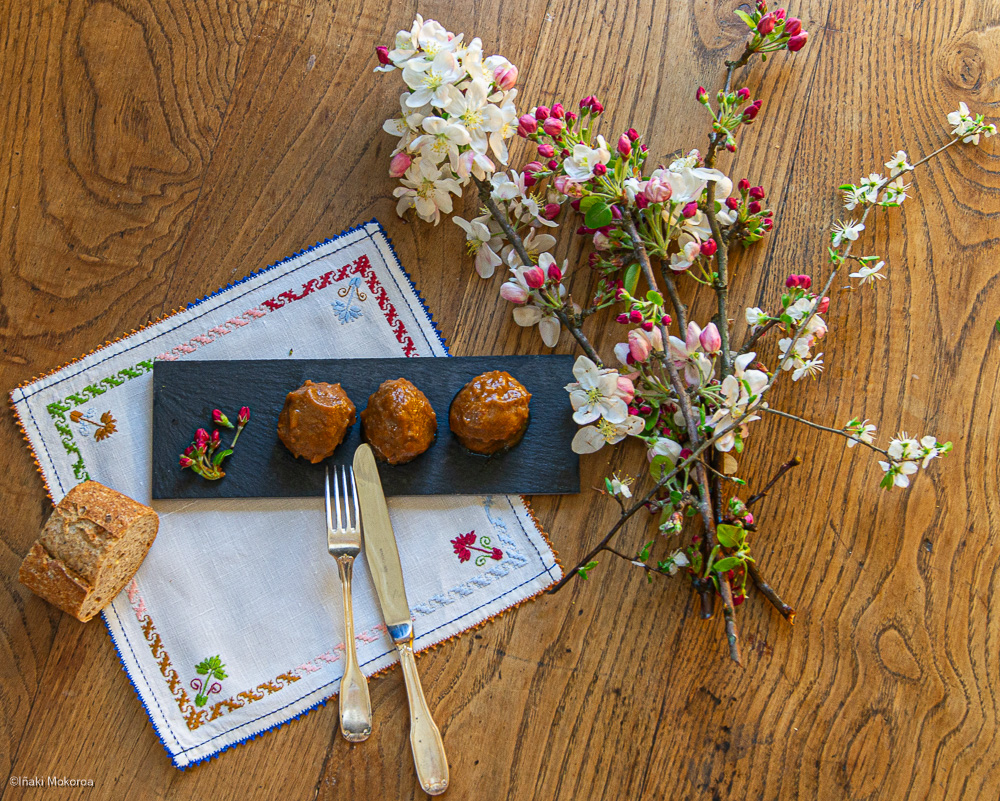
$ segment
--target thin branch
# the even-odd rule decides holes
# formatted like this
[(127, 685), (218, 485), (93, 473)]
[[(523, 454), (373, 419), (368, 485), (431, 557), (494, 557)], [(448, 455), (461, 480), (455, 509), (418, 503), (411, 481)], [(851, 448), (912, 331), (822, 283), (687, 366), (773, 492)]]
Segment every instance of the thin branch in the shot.
[(794, 624), (795, 610), (783, 600), (773, 588), (766, 581), (761, 574), (755, 562), (751, 561), (745, 562), (751, 577), (755, 585), (762, 594), (768, 599), (790, 624)]
[(767, 493), (782, 476), (791, 469), (802, 464), (802, 458), (797, 455), (782, 465), (781, 465), (773, 477), (767, 482), (762, 490), (752, 496), (746, 501), (745, 506), (748, 508), (757, 501), (763, 499)]
[(866, 441), (853, 436), (845, 430), (828, 427), (788, 413), (772, 408), (768, 406), (762, 405), (761, 410), (778, 416), (793, 420), (818, 430), (843, 436), (852, 442), (862, 444), (875, 451), (891, 459), (886, 450)]
[(760, 327), (751, 335), (740, 349), (738, 355), (742, 355), (750, 351), (764, 335), (781, 321), (776, 318), (772, 318), (767, 323)]
[(687, 325), (687, 308), (680, 298), (673, 278), (670, 274), (668, 264), (661, 260), (661, 272), (668, 295), (670, 297), (677, 321), (681, 332), (686, 331)]

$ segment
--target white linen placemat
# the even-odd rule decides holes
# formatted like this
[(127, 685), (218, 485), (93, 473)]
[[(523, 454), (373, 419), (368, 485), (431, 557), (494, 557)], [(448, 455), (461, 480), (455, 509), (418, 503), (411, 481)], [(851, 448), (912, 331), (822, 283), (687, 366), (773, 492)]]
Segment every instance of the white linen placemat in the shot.
[[(327, 554), (322, 498), (156, 501), (160, 531), (136, 577), (102, 614), (123, 665), (173, 763), (182, 769), (313, 709), (337, 692), (343, 664), (343, 614), (336, 562)], [(232, 359), (412, 357), (447, 356), (447, 349), (379, 223), (373, 220), (257, 273), (12, 392), (11, 401), (53, 501), (59, 501), (72, 486), (90, 477), (145, 503), (151, 503), (152, 366), (155, 359)], [(428, 496), (388, 499), (420, 650), (455, 635), (544, 590), (563, 575), (556, 558), (528, 508), (518, 496)], [(359, 661), (369, 675), (397, 662), (363, 558), (355, 569), (354, 592)]]

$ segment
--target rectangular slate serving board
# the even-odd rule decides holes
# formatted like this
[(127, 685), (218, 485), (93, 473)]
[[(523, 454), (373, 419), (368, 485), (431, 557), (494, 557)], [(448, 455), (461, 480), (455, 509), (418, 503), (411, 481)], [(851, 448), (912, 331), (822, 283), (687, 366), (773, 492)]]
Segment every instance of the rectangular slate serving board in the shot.
[[(286, 394), (306, 381), (340, 383), (360, 413), (382, 381), (406, 377), (426, 394), (438, 417), (438, 436), (427, 452), (406, 465), (380, 465), (380, 473), (386, 495), (515, 493), (520, 494), (563, 494), (580, 492), (579, 458), (570, 448), (577, 429), (564, 385), (572, 379), (573, 356), (492, 356), (484, 357), (218, 361), (156, 361), (154, 367), (152, 499), (259, 497), (313, 497), (323, 495), (324, 465), (350, 465), (355, 449), (362, 442), (360, 417), (331, 458), (316, 465), (293, 457), (277, 437), (277, 422)], [(448, 428), (448, 413), (453, 397), (472, 378), (489, 370), (506, 370), (531, 392), (529, 427), (520, 444), (506, 453), (487, 457), (466, 452)], [(226, 477), (211, 482), (178, 465), (178, 459), (199, 426), (211, 430), (211, 411), (219, 407), (233, 422), (240, 406), (249, 406), (252, 418), (240, 436), (235, 453), (225, 461)], [(222, 428), (223, 443), (229, 443), (233, 432)]]

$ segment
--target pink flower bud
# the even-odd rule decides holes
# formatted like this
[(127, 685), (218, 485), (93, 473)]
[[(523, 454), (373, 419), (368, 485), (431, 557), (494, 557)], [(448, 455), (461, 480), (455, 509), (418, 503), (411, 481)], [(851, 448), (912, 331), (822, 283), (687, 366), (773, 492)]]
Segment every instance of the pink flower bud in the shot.
[(250, 411), (247, 406), (243, 406), (240, 410), (237, 417), (237, 421), (240, 426), (245, 426), (250, 418)]
[(516, 84), (518, 76), (518, 70), (516, 66), (508, 64), (496, 68), (494, 72), (494, 79), (497, 85), (503, 90), (508, 91), (513, 88)]
[(519, 124), (517, 127), (517, 135), (522, 138), (527, 138), (529, 135), (529, 131)]
[(559, 168), (559, 162), (555, 159), (550, 159), (547, 163), (548, 168), (553, 171)]
[(625, 158), (630, 157), (632, 151), (631, 142), (627, 135), (624, 134), (620, 136), (617, 145), (617, 151)]
[(209, 441), (209, 434), (204, 428), (196, 430), (195, 441), (196, 448), (201, 449), (205, 448)]
[(217, 448), (221, 441), (221, 437), (220, 433), (218, 429), (214, 429), (211, 436), (211, 444), (212, 448)]
[(758, 114), (762, 104), (762, 101), (758, 99), (745, 109), (743, 113), (743, 118), (744, 122), (751, 122)]
[(751, 512), (747, 511), (744, 516), (744, 523), (747, 525), (753, 525), (754, 520), (754, 516)]
[(524, 173), (528, 175), (532, 175), (536, 172), (542, 171), (545, 169), (543, 164), (538, 161), (532, 161), (525, 165), (524, 169)]
[(575, 122), (578, 118), (577, 113), (573, 112), (565, 112), (565, 118), (571, 122)]
[(550, 144), (540, 144), (538, 147), (538, 152), (542, 157), (547, 158), (551, 158), (555, 154), (554, 147)]
[(389, 51), (387, 46), (378, 46), (375, 48), (378, 60), (381, 65), (386, 65), (390, 64), (390, 60), (388, 55)]
[(593, 98), (590, 105), (591, 113), (597, 115), (601, 114), (604, 110), (604, 106), (595, 98)]
[(772, 33), (775, 27), (777, 21), (775, 15), (772, 13), (767, 13), (760, 19), (757, 25), (757, 31), (762, 35), (766, 36)]
[(594, 96), (587, 96), (579, 101), (579, 108), (582, 110), (589, 110), (592, 102), (594, 101)]
[(540, 121), (544, 121), (549, 117), (550, 111), (548, 107), (544, 106), (540, 106), (535, 109), (534, 115), (536, 120)]
[(184, 451), (183, 453), (185, 456), (189, 456), (194, 453), (195, 449), (193, 445), (189, 445)]
[(747, 87), (743, 87), (736, 92), (736, 96), (738, 101), (742, 103), (749, 99), (750, 93), (749, 89)]
[(542, 287), (545, 282), (545, 273), (540, 266), (535, 266), (525, 269), (522, 273), (523, 278), (528, 287), (535, 289)]
[(748, 204), (748, 211), (752, 214), (758, 214), (761, 210), (761, 204), (757, 201), (753, 201)]
[(220, 425), (231, 428), (232, 425), (226, 416), (220, 409), (214, 409), (212, 415), (213, 422), (217, 425)]
[(766, 231), (770, 231), (773, 225), (772, 220), (767, 216), (762, 222), (763, 227)]
[(640, 209), (644, 209), (648, 207), (649, 201), (644, 194), (638, 194), (635, 198), (635, 202), (636, 206)]
[(192, 466), (194, 464), (194, 460), (193, 460), (187, 456), (181, 456), (179, 460), (180, 467), (185, 468)]
[(635, 329), (629, 332), (628, 339), (629, 353), (636, 362), (644, 362), (650, 355), (652, 348), (648, 339)]
[(644, 321), (641, 325), (642, 330), (647, 332), (651, 332), (654, 328), (654, 323), (651, 321)]
[(644, 191), (645, 196), (650, 202), (657, 203), (663, 203), (670, 199), (672, 193), (672, 189), (669, 183), (657, 177), (652, 177), (647, 182)]
[(629, 128), (626, 132), (626, 134), (633, 143), (639, 139), (639, 133), (633, 128)]
[(632, 323), (640, 323), (643, 319), (642, 313), (636, 309), (632, 309), (629, 314), (629, 318)]
[(553, 117), (557, 119), (562, 119), (565, 115), (564, 107), (561, 103), (557, 102), (551, 107), (550, 112), (550, 117)]
[(682, 210), (682, 216), (688, 219), (692, 217), (697, 213), (698, 209), (697, 203), (695, 201), (691, 201), (685, 205)]
[(522, 305), (527, 302), (529, 295), (528, 291), (519, 284), (512, 282), (506, 282), (501, 285), (500, 294), (502, 299), (518, 305)]
[(668, 326), (672, 322), (672, 318), (668, 314), (664, 314), (661, 318), (661, 325)]
[(786, 280), (785, 284), (787, 288), (794, 288), (798, 287), (798, 275), (792, 274)]
[(776, 20), (784, 20), (786, 16), (786, 9), (781, 8), (774, 12)]
[(790, 36), (796, 36), (801, 32), (802, 28), (801, 20), (795, 17), (787, 18), (784, 28), (784, 33)]
[(799, 275), (799, 286), (804, 289), (809, 289), (811, 286), (811, 277), (807, 275)]
[(830, 304), (830, 297), (823, 297), (819, 304), (817, 308), (818, 313), (824, 314), (828, 311)]
[(553, 220), (561, 213), (561, 206), (557, 203), (549, 203), (544, 208), (542, 215), (547, 220)]
[(519, 127), (524, 129), (529, 133), (534, 133), (538, 127), (536, 119), (528, 113), (520, 117), (518, 121)]
[(799, 34), (791, 37), (787, 43), (789, 51), (796, 52), (802, 49), (806, 43), (808, 37), (808, 33), (804, 31)]
[(755, 186), (750, 188), (749, 193), (750, 198), (754, 200), (762, 200), (765, 196), (765, 192), (762, 186)]
[(628, 377), (622, 376), (617, 377), (617, 394), (626, 404), (631, 403), (634, 398), (635, 392), (633, 383)]
[(717, 353), (721, 348), (721, 335), (715, 323), (709, 323), (701, 332), (699, 339), (700, 344), (706, 353), (713, 354)]
[(543, 122), (543, 129), (545, 133), (553, 137), (557, 137), (561, 135), (565, 128), (565, 123), (560, 119), (550, 116)]
[(407, 171), (411, 165), (412, 161), (411, 157), (404, 152), (399, 152), (390, 160), (389, 173), (390, 177), (397, 178), (401, 178)]
[(616, 322), (620, 324), (629, 324), (630, 320), (629, 314), (625, 313), (620, 313), (616, 318)]
[(607, 168), (603, 163), (599, 163), (595, 165), (593, 170), (595, 175), (602, 176), (607, 173)]
[(696, 100), (701, 103), (706, 103), (708, 99), (707, 91), (704, 86), (699, 86), (696, 92)]
[(737, 210), (739, 206), (739, 200), (735, 197), (730, 197), (726, 199), (725, 204), (729, 209), (733, 211)]
[(700, 249), (701, 254), (707, 257), (713, 256), (717, 251), (717, 245), (714, 239), (709, 239), (701, 244)]
[(547, 275), (549, 279), (558, 283), (562, 280), (563, 274), (560, 268), (554, 263), (547, 268)]
[(738, 187), (741, 192), (745, 192), (749, 190), (750, 184), (748, 180), (744, 178), (738, 182)]
[[(628, 414), (635, 417), (638, 413), (638, 408), (630, 405), (628, 408)], [(630, 363), (634, 360), (630, 353), (628, 357)]]

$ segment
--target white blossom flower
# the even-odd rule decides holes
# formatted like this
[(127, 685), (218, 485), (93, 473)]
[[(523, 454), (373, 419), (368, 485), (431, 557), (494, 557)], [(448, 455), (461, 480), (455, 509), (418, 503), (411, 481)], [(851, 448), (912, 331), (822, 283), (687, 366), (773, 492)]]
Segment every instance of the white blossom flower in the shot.
[(668, 437), (658, 437), (647, 451), (647, 458), (650, 461), (659, 456), (666, 457), (669, 461), (671, 467), (678, 462), (680, 454), (683, 448), (679, 443)]
[(865, 198), (868, 203), (873, 203), (878, 199), (878, 194), (885, 180), (881, 174), (873, 173), (862, 179), (860, 183), (859, 189), (865, 192)]
[(676, 272), (681, 272), (686, 270), (694, 264), (700, 253), (700, 243), (695, 240), (689, 240), (682, 248), (679, 252), (671, 254), (669, 263), (670, 269)]
[[(538, 228), (531, 228), (522, 239), (522, 245), (532, 260), (541, 264), (541, 257), (554, 247), (557, 242), (556, 238), (549, 234), (540, 232)], [(512, 245), (508, 244), (503, 249), (502, 256), (510, 267), (521, 266), (521, 260), (519, 255)], [(544, 270), (548, 268), (548, 263), (542, 265)]]
[(490, 278), (502, 261), (496, 251), (502, 241), (500, 237), (488, 228), (492, 217), (487, 214), (469, 221), (457, 216), (453, 217), (454, 222), (466, 232), (467, 240), (467, 249), (470, 254), (475, 256), (475, 266), (478, 274), (483, 278)]
[(921, 467), (925, 469), (934, 458), (938, 458), (941, 453), (936, 438), (932, 435), (928, 435), (921, 438), (919, 443), (922, 449), (923, 457)]
[(603, 418), (599, 419), (596, 424), (582, 428), (575, 435), (571, 445), (573, 452), (580, 454), (592, 453), (598, 451), (606, 444), (615, 445), (627, 436), (636, 436), (644, 429), (644, 421), (641, 417), (629, 415), (622, 423), (614, 424)]
[(771, 318), (763, 310), (757, 307), (746, 308), (745, 315), (747, 323), (755, 328), (766, 323)]
[(814, 357), (801, 363), (792, 373), (792, 380), (797, 381), (804, 377), (808, 376), (814, 378), (823, 370), (822, 352)]
[(628, 406), (618, 394), (618, 371), (610, 368), (599, 369), (593, 361), (586, 356), (580, 355), (574, 364), (573, 373), (577, 381), (566, 386), (574, 412), (573, 419), (578, 425), (586, 425), (600, 418), (615, 424), (623, 423), (628, 415)]
[(903, 488), (908, 487), (910, 482), (909, 476), (915, 474), (919, 469), (917, 463), (913, 461), (907, 461), (899, 463), (891, 463), (883, 461), (879, 461), (880, 466), (892, 480), (893, 485)]
[(874, 434), (877, 429), (875, 425), (869, 423), (868, 419), (861, 421), (853, 418), (844, 429), (849, 435), (848, 444), (848, 448), (852, 448), (860, 442), (871, 444), (874, 442)]
[(897, 437), (891, 440), (887, 452), (889, 457), (896, 462), (915, 459), (922, 448), (920, 444), (916, 439), (910, 437), (906, 432), (900, 432)]
[(868, 189), (852, 185), (846, 185), (842, 188), (844, 195), (844, 205), (847, 210), (852, 210), (858, 206), (863, 205), (868, 202)]
[(459, 65), (458, 60), (453, 53), (447, 50), (441, 50), (431, 61), (420, 59), (412, 59), (407, 62), (402, 71), (403, 79), (413, 92), (406, 101), (407, 105), (412, 108), (418, 108), (428, 103), (437, 108), (443, 108), (448, 104), (450, 96), (449, 90), (454, 89), (453, 84), (461, 79), (464, 74)]
[[(950, 125), (955, 126), (952, 132), (955, 135), (961, 136), (966, 134), (975, 128), (975, 122), (969, 111), (968, 107), (964, 101), (960, 103), (958, 111), (950, 112), (947, 116), (947, 120)], [(978, 138), (977, 136), (974, 143), (978, 144)]]
[(869, 283), (875, 284), (876, 280), (883, 280), (887, 277), (880, 272), (885, 265), (884, 261), (879, 261), (873, 266), (869, 266), (868, 264), (864, 264), (855, 272), (849, 274), (849, 277), (860, 279), (861, 286)]
[(859, 237), (860, 233), (865, 227), (863, 223), (851, 221), (849, 222), (837, 221), (832, 228), (832, 243), (834, 248), (839, 248), (844, 240), (856, 241)]
[(516, 133), (517, 125), (517, 115), (516, 108), (513, 103), (513, 97), (516, 93), (516, 89), (510, 92), (511, 97), (499, 108), (501, 119), (500, 125), (490, 133), (488, 138), (490, 147), (501, 163), (507, 164), (509, 159), (509, 151), (505, 140), (509, 139)]
[(403, 185), (393, 190), (393, 195), (399, 199), (397, 203), (397, 214), (402, 216), (408, 208), (415, 207), (418, 216), (425, 221), (439, 223), (441, 212), (448, 213), (452, 212), (452, 201), (450, 193), (461, 196), (461, 186), (452, 176), (450, 168), (443, 164), (440, 168), (427, 159), (416, 159), (399, 182)]
[(500, 130), (504, 124), (504, 115), (498, 107), (487, 102), (488, 86), (483, 79), (474, 79), (462, 91), (452, 85), (445, 88), (446, 101), (442, 104), (449, 116), (462, 124), (469, 134), (472, 149), (479, 153), (486, 154), (489, 143), (488, 138), (491, 133)]
[(582, 183), (591, 179), (594, 175), (594, 167), (598, 164), (606, 164), (610, 161), (611, 155), (604, 137), (599, 134), (596, 148), (592, 148), (583, 143), (578, 143), (574, 145), (571, 157), (566, 159), (563, 163), (564, 170), (569, 178), (575, 182)]
[(612, 495), (619, 495), (624, 498), (632, 498), (632, 493), (629, 487), (633, 480), (630, 476), (623, 479), (616, 473), (609, 480)]
[(672, 576), (676, 574), (679, 568), (688, 566), (690, 563), (688, 558), (683, 550), (679, 549), (669, 556), (667, 560), (668, 565), (667, 569), (670, 575)]
[[(696, 386), (707, 380), (712, 375), (712, 362), (702, 351), (700, 339), (702, 332), (701, 328), (695, 321), (689, 321), (683, 340), (670, 334), (668, 341), (668, 347), (676, 367), (683, 370), (685, 379), (689, 386)], [(655, 334), (660, 329), (654, 329)]]
[[(756, 357), (756, 352), (749, 352), (736, 357), (733, 366), (733, 373), (725, 378), (720, 387), (723, 402), (710, 419), (715, 431), (721, 431), (732, 425), (748, 411), (756, 406), (762, 400), (762, 393), (768, 383), (768, 375), (760, 370), (747, 369)], [(722, 435), (715, 443), (715, 448), (720, 451), (727, 452), (734, 448), (737, 428)], [(741, 422), (739, 430), (744, 433), (747, 423), (759, 419), (758, 415), (751, 415)]]
[(906, 190), (910, 188), (910, 184), (904, 183), (903, 178), (900, 176), (886, 186), (885, 191), (885, 197), (883, 201), (879, 201), (881, 206), (899, 206), (908, 196)]
[[(520, 191), (517, 183), (505, 172), (498, 172), (491, 176), (491, 181), (493, 188), (491, 191), (491, 198), (495, 201), (508, 201), (518, 197)], [(512, 170), (512, 174), (517, 178), (517, 173)]]
[(892, 173), (909, 171), (913, 170), (913, 166), (909, 164), (907, 155), (905, 151), (899, 150), (890, 160), (885, 163), (885, 167)]
[(464, 127), (436, 116), (426, 116), (422, 122), (422, 128), (426, 133), (416, 138), (411, 145), (412, 149), (419, 151), (422, 158), (430, 160), (433, 164), (439, 164), (447, 158), (453, 170), (458, 171), (459, 147), (470, 144), (470, 134)]

